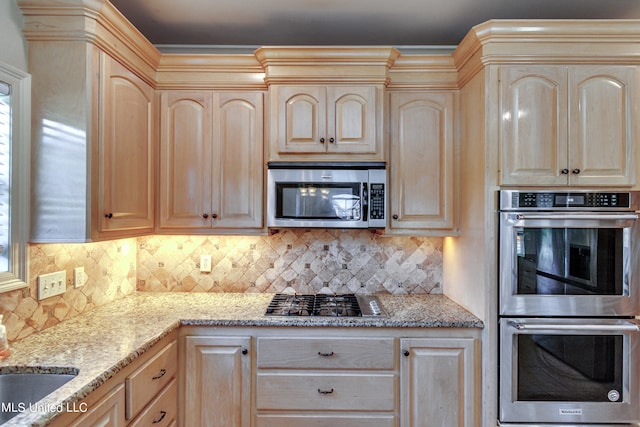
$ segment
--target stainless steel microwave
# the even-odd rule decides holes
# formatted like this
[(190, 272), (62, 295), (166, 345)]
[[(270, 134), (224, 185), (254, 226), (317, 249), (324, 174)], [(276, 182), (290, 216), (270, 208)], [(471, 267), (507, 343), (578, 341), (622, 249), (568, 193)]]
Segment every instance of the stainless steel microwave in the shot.
[(386, 224), (386, 192), (387, 188), (386, 175), (386, 164), (382, 162), (269, 162), (267, 177), (267, 227), (272, 228), (384, 228)]

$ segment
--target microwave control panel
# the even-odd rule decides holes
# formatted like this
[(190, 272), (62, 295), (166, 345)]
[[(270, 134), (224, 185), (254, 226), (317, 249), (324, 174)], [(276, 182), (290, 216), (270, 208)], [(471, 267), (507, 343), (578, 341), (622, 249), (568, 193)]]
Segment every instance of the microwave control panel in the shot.
[(370, 219), (385, 219), (384, 216), (385, 192), (384, 185), (383, 183), (376, 183), (374, 184), (370, 184), (369, 194), (370, 200)]

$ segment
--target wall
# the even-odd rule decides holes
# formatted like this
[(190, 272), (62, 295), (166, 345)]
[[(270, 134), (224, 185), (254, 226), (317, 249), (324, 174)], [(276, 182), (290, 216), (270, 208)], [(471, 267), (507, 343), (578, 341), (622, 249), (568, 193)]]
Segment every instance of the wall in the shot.
[(24, 71), (28, 71), (27, 64), (27, 45), (21, 31), (23, 19), (22, 14), (17, 5), (16, 0), (2, 0), (0, 3), (0, 61), (20, 69)]

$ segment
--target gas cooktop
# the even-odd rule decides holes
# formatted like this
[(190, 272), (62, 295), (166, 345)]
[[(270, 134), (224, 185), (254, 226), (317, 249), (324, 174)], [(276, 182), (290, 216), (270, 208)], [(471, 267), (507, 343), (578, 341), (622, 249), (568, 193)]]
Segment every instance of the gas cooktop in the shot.
[(384, 313), (376, 296), (372, 295), (338, 294), (280, 294), (275, 294), (266, 311), (265, 316), (319, 316), (342, 317), (373, 317), (384, 316)]

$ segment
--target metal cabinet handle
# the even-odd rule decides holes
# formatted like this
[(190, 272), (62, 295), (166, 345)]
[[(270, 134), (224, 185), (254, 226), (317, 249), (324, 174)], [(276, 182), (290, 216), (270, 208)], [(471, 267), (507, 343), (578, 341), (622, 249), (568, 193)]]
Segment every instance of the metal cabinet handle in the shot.
[(318, 356), (319, 355), (323, 357), (329, 357), (334, 355), (335, 354), (333, 351), (329, 353), (326, 353), (318, 352)]
[(165, 411), (160, 411), (160, 418), (156, 419), (155, 418), (152, 422), (153, 424), (157, 424), (161, 422), (165, 417), (167, 414), (167, 412)]
[(166, 369), (161, 369), (159, 375), (152, 377), (152, 380), (157, 380), (163, 377), (167, 373)]
[(328, 394), (332, 394), (334, 391), (334, 389), (332, 388), (329, 390), (321, 390), (319, 387), (318, 389), (318, 393), (326, 395)]

